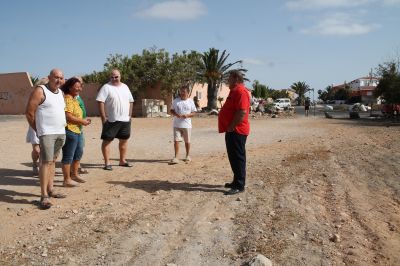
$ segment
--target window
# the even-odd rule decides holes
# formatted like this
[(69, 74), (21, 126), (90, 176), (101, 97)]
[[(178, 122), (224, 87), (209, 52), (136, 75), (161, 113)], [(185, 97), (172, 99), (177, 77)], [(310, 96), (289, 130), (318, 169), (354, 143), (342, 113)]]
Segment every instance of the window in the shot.
[(8, 100), (8, 92), (0, 92), (0, 100)]
[(196, 95), (197, 99), (200, 99), (198, 100), (202, 99), (202, 93), (198, 91), (196, 91)]

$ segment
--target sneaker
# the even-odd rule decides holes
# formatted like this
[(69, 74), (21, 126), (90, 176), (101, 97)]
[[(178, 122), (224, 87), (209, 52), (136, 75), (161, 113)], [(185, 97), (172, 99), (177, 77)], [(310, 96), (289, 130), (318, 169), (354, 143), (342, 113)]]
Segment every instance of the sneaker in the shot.
[(225, 192), (224, 194), (227, 195), (233, 195), (244, 192), (244, 188), (242, 189), (235, 188), (231, 188), (230, 190)]
[(178, 164), (179, 162), (180, 161), (176, 158), (173, 158), (170, 162), (169, 164)]
[(187, 156), (185, 159), (186, 164), (187, 163), (191, 162), (191, 160), (190, 156)]

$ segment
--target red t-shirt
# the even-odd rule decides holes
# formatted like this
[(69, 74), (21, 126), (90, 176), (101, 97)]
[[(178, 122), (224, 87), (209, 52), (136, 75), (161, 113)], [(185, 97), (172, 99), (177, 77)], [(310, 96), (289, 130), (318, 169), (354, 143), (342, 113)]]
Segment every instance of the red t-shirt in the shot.
[(250, 129), (250, 125), (248, 119), (250, 107), (250, 102), (249, 93), (247, 89), (245, 88), (244, 84), (238, 84), (235, 88), (231, 89), (225, 103), (224, 104), (219, 113), (218, 120), (218, 125), (219, 133), (226, 132), (229, 125), (233, 119), (235, 112), (239, 110), (245, 110), (246, 114), (242, 122), (237, 125), (234, 130), (237, 133), (243, 135), (249, 135)]

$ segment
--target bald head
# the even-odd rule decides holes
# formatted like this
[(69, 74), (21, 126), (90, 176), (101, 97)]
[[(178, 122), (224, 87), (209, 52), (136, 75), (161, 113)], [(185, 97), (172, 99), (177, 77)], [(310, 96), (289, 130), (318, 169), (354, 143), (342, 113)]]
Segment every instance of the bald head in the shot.
[(49, 81), (48, 85), (49, 85), (50, 90), (55, 91), (63, 84), (64, 78), (63, 72), (59, 69), (52, 69), (48, 77)]

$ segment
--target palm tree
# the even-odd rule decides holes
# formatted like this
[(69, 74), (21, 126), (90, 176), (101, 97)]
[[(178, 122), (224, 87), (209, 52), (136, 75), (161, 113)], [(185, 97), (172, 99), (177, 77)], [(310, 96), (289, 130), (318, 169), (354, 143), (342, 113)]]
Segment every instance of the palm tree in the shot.
[(31, 81), (34, 86), (39, 80), (40, 79), (36, 76), (34, 77), (30, 76)]
[(291, 89), (293, 89), (298, 95), (298, 99), (297, 97), (298, 103), (298, 105), (300, 105), (304, 103), (305, 97), (305, 93), (311, 90), (309, 86), (309, 85), (304, 82), (299, 82), (301, 81), (297, 82), (296, 82), (291, 85)]
[[(201, 64), (199, 69), (198, 76), (200, 82), (208, 84), (207, 93), (207, 109), (209, 110), (213, 109), (217, 109), (217, 97), (218, 89), (222, 83), (226, 83), (227, 79), (229, 75), (229, 70), (233, 65), (242, 63), (242, 61), (240, 60), (233, 63), (225, 63), (230, 54), (227, 54), (225, 49), (219, 57), (219, 50), (214, 48), (210, 48), (210, 50), (206, 52), (201, 55)], [(240, 68), (241, 69), (235, 69), (245, 73), (248, 70)]]

